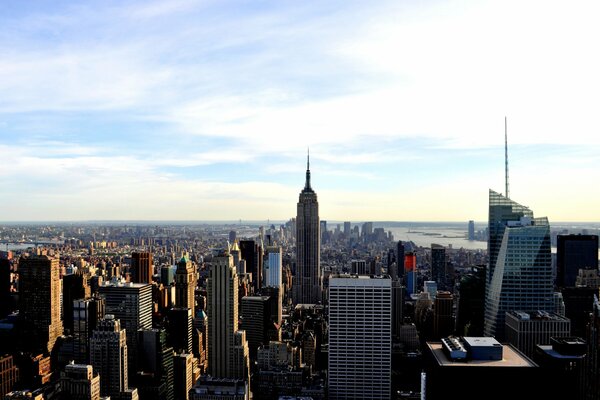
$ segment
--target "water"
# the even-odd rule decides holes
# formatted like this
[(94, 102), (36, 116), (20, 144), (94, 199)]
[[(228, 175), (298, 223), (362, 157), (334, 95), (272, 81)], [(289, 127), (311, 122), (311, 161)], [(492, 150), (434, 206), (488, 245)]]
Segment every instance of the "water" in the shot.
[(435, 226), (401, 227), (384, 227), (386, 231), (391, 231), (395, 240), (410, 241), (414, 242), (417, 246), (430, 247), (432, 243), (438, 244), (447, 247), (458, 249), (462, 248), (472, 250), (487, 250), (487, 241), (469, 241), (466, 237), (466, 229), (461, 229), (457, 227), (447, 226)]

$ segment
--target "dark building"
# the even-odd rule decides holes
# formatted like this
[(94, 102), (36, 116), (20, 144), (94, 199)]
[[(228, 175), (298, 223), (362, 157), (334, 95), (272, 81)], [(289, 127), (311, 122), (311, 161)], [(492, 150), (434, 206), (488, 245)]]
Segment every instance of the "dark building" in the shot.
[(593, 288), (583, 287), (566, 287), (561, 290), (565, 307), (565, 315), (571, 322), (571, 336), (585, 337), (586, 326), (589, 321), (589, 315), (593, 312), (594, 300), (594, 296), (598, 296), (598, 290)]
[(458, 335), (473, 336), (483, 336), (484, 316), (485, 292), (485, 265), (480, 266), (472, 267), (470, 272), (461, 279), (459, 286), (459, 293), (457, 311), (456, 331)]
[(167, 334), (165, 330), (151, 329), (138, 331), (138, 341), (139, 345), (138, 360), (139, 368), (135, 381), (141, 398), (151, 400), (174, 400), (173, 385), (173, 348), (167, 345)]
[(448, 336), (452, 334), (454, 330), (454, 324), (453, 307), (454, 297), (449, 291), (437, 291), (436, 297), (434, 302), (433, 327), (433, 334), (436, 339)]
[(579, 269), (598, 269), (598, 235), (557, 235), (557, 272), (556, 283), (559, 288), (575, 286), (576, 277)]
[(189, 308), (172, 308), (168, 313), (168, 343), (176, 352), (181, 353), (191, 354), (193, 350), (193, 340), (192, 336), (193, 330), (193, 316)]
[(241, 259), (245, 260), (246, 264), (246, 271), (252, 274), (252, 279), (255, 292), (261, 288), (262, 284), (262, 272), (263, 256), (261, 247), (253, 240), (241, 240), (239, 244)]
[(152, 283), (152, 279), (154, 272), (153, 260), (153, 256), (151, 252), (133, 252), (132, 255), (131, 266), (132, 278), (132, 282), (137, 283)]
[(10, 256), (9, 258), (10, 253), (3, 252), (0, 255), (0, 319), (5, 317), (12, 311), (13, 305), (11, 293), (11, 287), (12, 283), (11, 279), (12, 261)]
[(431, 280), (435, 281), (438, 285), (438, 288), (442, 289), (446, 289), (446, 254), (445, 249), (443, 246), (436, 244), (431, 244)]
[(0, 357), (0, 398), (4, 398), (5, 395), (13, 390), (13, 388), (18, 380), (18, 369), (14, 363), (13, 356), (8, 354)]
[[(437, 342), (427, 342), (425, 348), (425, 368), (424, 385), (427, 400), (445, 400), (449, 399), (472, 400), (479, 400), (488, 398), (503, 399), (529, 400), (535, 398), (556, 398), (546, 396), (552, 392), (548, 390), (550, 383), (543, 377), (540, 369), (536, 364), (510, 345), (502, 345), (493, 338), (489, 337), (466, 337), (459, 344), (459, 348), (451, 352), (445, 351), (443, 343)], [(499, 349), (501, 353), (500, 358), (496, 357)], [(466, 358), (454, 358), (463, 356)]]
[[(397, 245), (396, 264), (396, 270), (397, 278), (401, 280), (403, 279), (404, 273), (405, 248), (402, 242), (402, 241), (398, 241)], [(391, 274), (393, 280), (395, 279), (393, 275)]]
[(245, 330), (251, 359), (256, 360), (257, 352), (258, 347), (269, 343), (268, 330), (272, 329), (271, 312), (270, 297), (266, 296), (247, 296), (242, 298), (241, 303), (241, 308), (240, 329)]
[(299, 200), (297, 204), (296, 233), (296, 274), (294, 280), (294, 302), (297, 304), (316, 304), (321, 302), (322, 298), (322, 289), (320, 259), (320, 236), (319, 211), (317, 195), (311, 186), (309, 162), (307, 159), (307, 166), (305, 186), (299, 196)]
[(73, 310), (72, 314), (73, 320), (73, 329), (72, 333), (73, 339), (73, 357), (77, 364), (89, 364), (89, 349), (90, 339), (100, 320), (104, 318), (105, 314), (105, 300), (101, 298), (93, 298), (91, 299), (81, 299), (73, 301)]
[(20, 258), (18, 270), (19, 274), (19, 302), (21, 334), (21, 339), (25, 350), (44, 353), (51, 353), (58, 337), (62, 335), (63, 329), (60, 313), (60, 279), (59, 274), (60, 270), (58, 258), (52, 258), (45, 255), (41, 256), (24, 256)]
[(87, 278), (83, 273), (75, 273), (63, 276), (63, 286), (62, 290), (63, 298), (62, 300), (63, 304), (63, 324), (65, 333), (73, 333), (73, 302), (76, 300), (89, 298), (91, 293), (90, 286), (88, 285)]
[(560, 399), (580, 400), (584, 399), (584, 394), (581, 389), (581, 383), (583, 376), (583, 366), (588, 344), (583, 339), (576, 337), (562, 337), (560, 338), (550, 338), (550, 345), (537, 345), (532, 359), (539, 365), (546, 380), (550, 382), (559, 382), (560, 384), (554, 385), (553, 398)]

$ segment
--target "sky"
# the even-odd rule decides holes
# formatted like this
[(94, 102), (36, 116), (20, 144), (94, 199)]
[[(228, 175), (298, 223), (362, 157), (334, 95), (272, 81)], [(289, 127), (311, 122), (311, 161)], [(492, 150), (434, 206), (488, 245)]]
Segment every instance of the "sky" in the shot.
[(312, 184), (318, 195), (321, 219), (363, 221), (486, 221), (489, 188), (504, 192), (504, 117), (508, 118), (510, 197), (553, 221), (600, 221), (600, 117), (599, 3), (595, 1), (337, 1), (229, 1), (225, 0), (113, 1), (2, 0), (0, 14), (0, 221), (66, 220), (285, 220), (295, 216), (298, 195), (304, 184), (307, 151), (310, 147)]

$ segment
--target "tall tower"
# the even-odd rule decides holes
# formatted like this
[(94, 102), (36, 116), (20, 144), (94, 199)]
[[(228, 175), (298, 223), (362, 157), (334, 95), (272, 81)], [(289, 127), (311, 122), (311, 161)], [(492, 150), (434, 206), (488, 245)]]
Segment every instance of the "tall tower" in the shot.
[(125, 329), (121, 328), (120, 321), (112, 315), (106, 315), (105, 319), (101, 320), (91, 339), (90, 354), (91, 365), (95, 371), (99, 372), (101, 378), (100, 385), (102, 395), (119, 397), (120, 394), (128, 390), (128, 351)]
[(210, 375), (217, 378), (232, 378), (234, 373), (234, 353), (235, 333), (238, 329), (238, 279), (232, 256), (224, 252), (219, 257), (215, 257), (209, 274), (207, 299), (208, 305), (207, 313), (209, 320), (208, 351)]
[(132, 252), (132, 261), (131, 265), (132, 273), (132, 281), (136, 283), (152, 283), (152, 277), (154, 272), (153, 261), (153, 257), (152, 253), (148, 252)]
[[(528, 312), (541, 310), (550, 312), (554, 310), (553, 280), (551, 260), (550, 235), (550, 228), (547, 218), (533, 218), (533, 213), (528, 209), (490, 190), (490, 232), (489, 249), (495, 244), (495, 252), (490, 251), (490, 259), (491, 279), (486, 287), (485, 317), (484, 336), (494, 336), (499, 340), (503, 340), (505, 327), (505, 315), (507, 311), (518, 310)], [(496, 235), (501, 230), (502, 236), (493, 238), (493, 231)], [(497, 219), (491, 219), (494, 214)]]
[(301, 303), (314, 304), (322, 301), (322, 294), (320, 262), (320, 228), (317, 195), (311, 187), (310, 178), (309, 158), (308, 157), (305, 186), (299, 196), (299, 202), (297, 203), (296, 236), (297, 243), (296, 252), (297, 260), (295, 281), (294, 285), (295, 295), (295, 303), (299, 304)]
[(193, 264), (186, 256), (182, 257), (177, 266), (175, 277), (176, 294), (175, 303), (177, 307), (188, 308), (191, 310), (191, 315), (195, 315), (195, 299), (196, 277), (196, 272)]
[(329, 314), (330, 318), (329, 335), (329, 399), (391, 399), (391, 383), (392, 291), (391, 278), (370, 278), (365, 276), (329, 278)]
[(46, 352), (51, 352), (58, 337), (62, 335), (63, 329), (60, 313), (60, 290), (59, 263), (58, 258), (54, 258), (43, 255), (41, 256), (23, 256), (19, 262), (19, 307), (21, 319), (23, 326), (23, 338), (25, 346), (28, 350)]

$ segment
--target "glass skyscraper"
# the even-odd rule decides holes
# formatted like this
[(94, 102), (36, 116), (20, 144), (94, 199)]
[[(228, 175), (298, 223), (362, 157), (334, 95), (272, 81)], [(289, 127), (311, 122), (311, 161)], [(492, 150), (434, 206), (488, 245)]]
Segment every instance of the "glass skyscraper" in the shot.
[(494, 336), (499, 340), (503, 340), (505, 328), (505, 312), (515, 310), (533, 312), (539, 310), (554, 311), (553, 290), (553, 280), (551, 262), (550, 228), (547, 218), (533, 218), (532, 211), (495, 192), (490, 191), (489, 250), (490, 260), (486, 293), (484, 336)]

